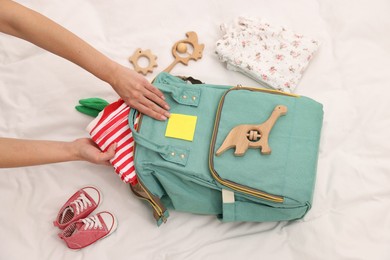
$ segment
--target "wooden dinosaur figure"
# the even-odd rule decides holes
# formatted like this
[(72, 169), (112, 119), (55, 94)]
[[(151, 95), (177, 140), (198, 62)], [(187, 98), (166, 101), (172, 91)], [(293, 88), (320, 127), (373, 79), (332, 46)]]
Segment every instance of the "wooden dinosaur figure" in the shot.
[(287, 107), (282, 105), (276, 106), (268, 119), (260, 125), (244, 124), (236, 126), (230, 131), (220, 148), (217, 150), (216, 155), (218, 156), (230, 148), (235, 147), (234, 156), (243, 156), (248, 148), (261, 148), (261, 154), (271, 154), (271, 148), (269, 147), (268, 140), (269, 135), (274, 125), (280, 116), (287, 114)]

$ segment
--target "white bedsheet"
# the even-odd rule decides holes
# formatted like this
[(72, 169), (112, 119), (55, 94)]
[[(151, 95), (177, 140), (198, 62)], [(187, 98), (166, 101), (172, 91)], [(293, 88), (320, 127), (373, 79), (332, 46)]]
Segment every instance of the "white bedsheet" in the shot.
[[(18, 1), (46, 15), (77, 34), (98, 49), (121, 64), (131, 67), (127, 59), (136, 48), (149, 49), (158, 57), (158, 67), (146, 77), (150, 80), (172, 62), (171, 48), (175, 42), (184, 38), (187, 31), (196, 31), (205, 48), (203, 58), (186, 66), (180, 64), (173, 69), (172, 74), (192, 76), (208, 83), (259, 86), (256, 82), (239, 73), (228, 71), (214, 53), (215, 43), (220, 36), (219, 25), (242, 15), (259, 17), (319, 40), (321, 45), (295, 92), (313, 98), (323, 104), (325, 113), (313, 207), (301, 221), (270, 223), (222, 223), (212, 216), (202, 216), (172, 211), (168, 223), (156, 228), (149, 206), (134, 197), (127, 186), (121, 182), (111, 167), (100, 166), (79, 162), (0, 170), (0, 260), (21, 259), (38, 260), (47, 259), (116, 259), (168, 259), (172, 260), (193, 259), (355, 259), (390, 260), (390, 143), (389, 139), (390, 119), (390, 2), (386, 0), (357, 1), (315, 0), (281, 1), (251, 0), (243, 1), (223, 0), (173, 1), (79, 0), (22, 0)], [(37, 139), (68, 140), (88, 136), (85, 128), (92, 118), (77, 112), (74, 108), (80, 98), (98, 97), (114, 102), (118, 96), (108, 85), (71, 63), (21, 40), (0, 33), (0, 136)], [(99, 210), (108, 210), (115, 214), (119, 222), (118, 230), (107, 238), (80, 251), (71, 251), (57, 236), (58, 230), (52, 224), (59, 208), (72, 193), (87, 184), (98, 186), (105, 196)]]

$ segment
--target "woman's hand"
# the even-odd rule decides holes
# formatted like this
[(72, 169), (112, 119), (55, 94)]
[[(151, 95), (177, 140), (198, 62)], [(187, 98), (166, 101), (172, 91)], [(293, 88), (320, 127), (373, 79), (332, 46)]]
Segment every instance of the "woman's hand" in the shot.
[(148, 80), (136, 72), (121, 65), (116, 64), (111, 82), (113, 88), (129, 106), (136, 109), (142, 113), (158, 120), (166, 120), (170, 115), (168, 111), (170, 108), (166, 102), (163, 93), (147, 81)]
[(92, 140), (88, 138), (80, 138), (82, 139), (77, 139), (71, 143), (74, 148), (74, 152), (79, 161), (80, 160), (87, 161), (95, 164), (110, 165), (110, 164), (109, 160), (113, 158), (115, 154), (116, 144), (112, 144), (107, 150), (106, 152), (102, 152)]

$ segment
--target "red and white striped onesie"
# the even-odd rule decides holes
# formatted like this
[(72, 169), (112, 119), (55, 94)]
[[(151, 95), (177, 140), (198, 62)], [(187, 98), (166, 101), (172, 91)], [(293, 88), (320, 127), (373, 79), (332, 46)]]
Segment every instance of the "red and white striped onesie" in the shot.
[[(137, 178), (134, 165), (134, 157), (133, 153), (134, 147), (134, 141), (132, 132), (128, 125), (128, 116), (130, 111), (130, 107), (124, 103), (121, 99), (116, 102), (110, 104), (87, 126), (87, 130), (93, 140), (104, 153), (113, 143), (117, 143), (117, 146), (115, 156), (110, 161), (119, 177), (126, 183), (134, 185), (137, 183)], [(136, 119), (134, 127), (137, 128), (139, 113)]]

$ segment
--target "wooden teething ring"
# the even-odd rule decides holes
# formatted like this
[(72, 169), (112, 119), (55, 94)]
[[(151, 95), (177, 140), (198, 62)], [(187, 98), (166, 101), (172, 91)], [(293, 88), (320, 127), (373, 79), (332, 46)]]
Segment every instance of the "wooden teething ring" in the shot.
[[(129, 59), (129, 60), (132, 64), (134, 66), (134, 70), (139, 73), (141, 73), (145, 76), (148, 72), (152, 73), (154, 67), (157, 67), (157, 63), (156, 62), (157, 56), (153, 55), (149, 49), (147, 50), (141, 50), (139, 47), (134, 53)], [(149, 63), (147, 67), (142, 67), (138, 65), (138, 61), (140, 57), (144, 57), (148, 59)]]
[[(199, 44), (198, 41), (198, 37), (196, 33), (192, 31), (186, 33), (187, 38), (183, 40), (181, 40), (175, 43), (172, 48), (172, 53), (175, 59), (164, 71), (166, 72), (170, 72), (176, 64), (180, 62), (181, 63), (185, 65), (188, 65), (189, 60), (195, 60), (195, 61), (201, 58), (202, 58), (202, 54), (204, 49), (204, 44)], [(187, 44), (191, 45), (193, 50), (191, 54), (188, 51)], [(187, 54), (189, 56), (185, 57), (184, 58), (183, 54)]]

